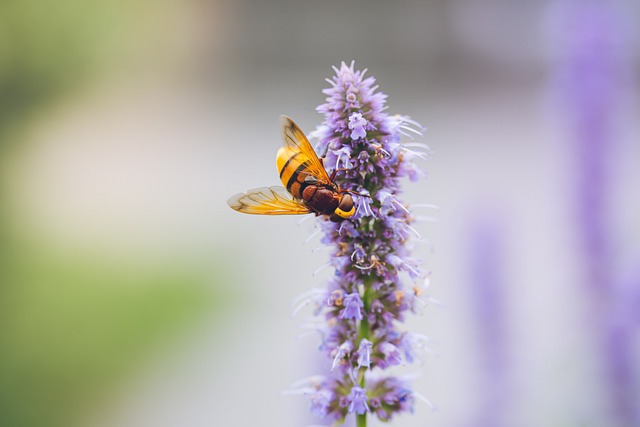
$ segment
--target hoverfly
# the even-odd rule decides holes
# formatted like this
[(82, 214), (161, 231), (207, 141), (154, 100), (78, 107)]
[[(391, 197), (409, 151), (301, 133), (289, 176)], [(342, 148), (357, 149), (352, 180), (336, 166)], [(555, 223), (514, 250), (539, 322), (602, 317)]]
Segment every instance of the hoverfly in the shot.
[(236, 211), (251, 214), (274, 215), (301, 214), (315, 213), (317, 215), (328, 215), (331, 221), (338, 222), (351, 217), (356, 213), (353, 199), (348, 190), (342, 190), (333, 180), (337, 171), (329, 175), (302, 130), (288, 116), (280, 115), (280, 125), (283, 145), (277, 152), (276, 163), (280, 178), (285, 188), (277, 186), (258, 188), (234, 195), (227, 202), (230, 207)]

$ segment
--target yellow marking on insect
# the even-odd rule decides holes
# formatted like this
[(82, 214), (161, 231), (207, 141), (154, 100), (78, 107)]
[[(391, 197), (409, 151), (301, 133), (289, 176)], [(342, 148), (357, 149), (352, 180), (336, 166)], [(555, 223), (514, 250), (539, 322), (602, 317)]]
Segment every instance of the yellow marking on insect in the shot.
[[(280, 116), (280, 127), (283, 145), (277, 152), (276, 159), (276, 164), (279, 175), (284, 187), (268, 187), (256, 188), (235, 195), (228, 199), (227, 203), (234, 210), (249, 214), (272, 215), (293, 215), (313, 213), (328, 216), (331, 221), (338, 222), (354, 215), (350, 206), (352, 202), (351, 196), (347, 197), (332, 180), (302, 130), (288, 116)], [(338, 199), (342, 204), (341, 208), (337, 213), (333, 212)], [(302, 198), (304, 191), (306, 198)], [(323, 190), (316, 194), (318, 189)]]
[(278, 149), (276, 161), (279, 175), (282, 182), (285, 187), (288, 188), (288, 183), (291, 177), (294, 173), (300, 164), (296, 159), (297, 153), (295, 153), (291, 150), (284, 147)]
[(348, 211), (345, 211), (341, 209), (339, 207), (333, 212), (337, 215), (342, 218), (346, 219), (352, 217), (355, 213), (355, 206), (351, 206), (353, 207)]

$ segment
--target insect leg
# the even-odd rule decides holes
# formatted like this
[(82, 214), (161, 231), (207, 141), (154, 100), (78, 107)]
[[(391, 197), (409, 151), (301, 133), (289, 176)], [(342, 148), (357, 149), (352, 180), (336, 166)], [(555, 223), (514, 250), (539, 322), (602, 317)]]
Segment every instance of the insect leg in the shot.
[(330, 176), (330, 180), (333, 181), (337, 173), (337, 172), (342, 171), (350, 170), (352, 168), (335, 168), (337, 169), (333, 170)]

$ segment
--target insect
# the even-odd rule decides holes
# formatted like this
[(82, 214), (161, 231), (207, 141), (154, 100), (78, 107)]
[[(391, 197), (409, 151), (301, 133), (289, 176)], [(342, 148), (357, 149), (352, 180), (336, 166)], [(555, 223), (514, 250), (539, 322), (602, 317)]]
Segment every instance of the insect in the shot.
[(330, 177), (324, 167), (323, 162), (316, 154), (302, 130), (288, 116), (280, 115), (280, 124), (283, 146), (277, 152), (276, 163), (280, 178), (285, 188), (277, 186), (258, 188), (234, 195), (226, 201), (230, 207), (236, 211), (249, 214), (278, 215), (315, 213), (317, 215), (327, 215), (331, 221), (338, 222), (352, 217), (355, 213), (354, 202), (349, 190), (342, 190), (333, 180), (338, 169), (334, 170)]

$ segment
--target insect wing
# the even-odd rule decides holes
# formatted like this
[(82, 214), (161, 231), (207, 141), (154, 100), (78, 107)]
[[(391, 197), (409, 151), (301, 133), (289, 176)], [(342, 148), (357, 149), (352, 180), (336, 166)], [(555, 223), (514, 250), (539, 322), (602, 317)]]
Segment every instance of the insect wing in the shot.
[(297, 201), (287, 192), (285, 188), (275, 186), (269, 187), (258, 188), (250, 190), (246, 193), (240, 193), (230, 198), (227, 202), (230, 207), (237, 211), (250, 214), (275, 215), (279, 215), (306, 214), (311, 212), (302, 202)]
[(281, 132), (284, 146), (289, 157), (296, 153), (301, 153), (308, 168), (312, 175), (321, 183), (330, 183), (329, 175), (303, 132), (291, 118), (281, 114), (280, 119)]

